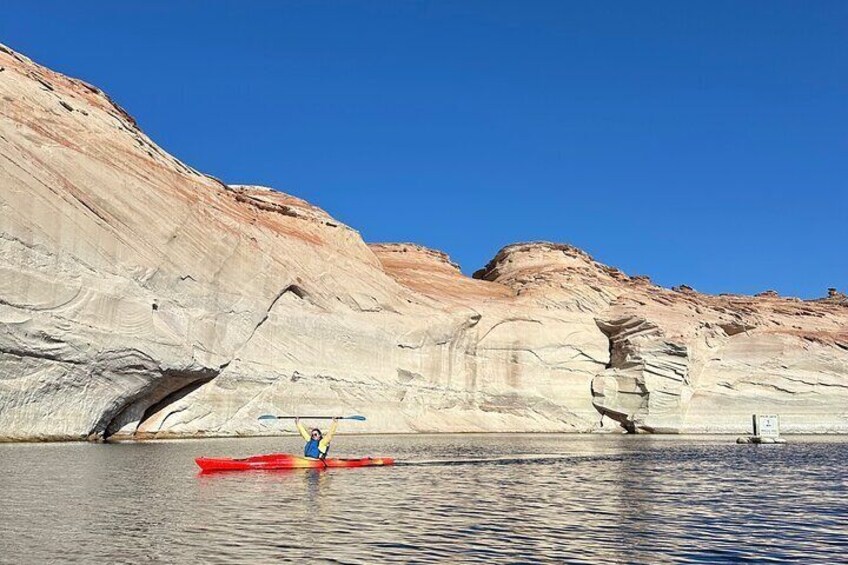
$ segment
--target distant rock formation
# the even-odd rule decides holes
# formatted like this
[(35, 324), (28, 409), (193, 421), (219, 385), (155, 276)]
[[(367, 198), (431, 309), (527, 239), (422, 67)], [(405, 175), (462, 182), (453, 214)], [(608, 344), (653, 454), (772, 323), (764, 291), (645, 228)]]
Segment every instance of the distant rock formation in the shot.
[(828, 296), (822, 300), (843, 305), (848, 305), (848, 296), (844, 293), (840, 292), (835, 288), (828, 288)]
[(826, 299), (803, 301), (767, 294), (760, 297), (703, 295), (684, 285), (670, 291), (602, 264), (573, 246), (541, 242), (509, 245), (470, 279), (443, 253), (412, 244), (365, 244), (358, 233), (307, 202), (264, 187), (226, 185), (187, 166), (155, 145), (129, 116), (97, 88), (47, 69), (0, 45), (0, 440), (257, 435), (277, 432), (256, 420), (260, 413), (359, 412), (369, 416), (358, 432), (538, 431), (744, 432), (753, 413), (779, 412), (784, 432), (848, 432), (848, 299), (834, 288)]

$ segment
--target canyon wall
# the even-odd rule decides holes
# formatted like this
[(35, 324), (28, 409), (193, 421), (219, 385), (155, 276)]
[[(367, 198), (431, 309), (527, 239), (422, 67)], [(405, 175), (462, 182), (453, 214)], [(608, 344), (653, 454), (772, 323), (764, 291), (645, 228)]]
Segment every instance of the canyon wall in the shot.
[(0, 440), (26, 440), (220, 436), (271, 434), (288, 428), (257, 421), (259, 413), (364, 413), (369, 419), (356, 432), (562, 431), (737, 432), (748, 429), (752, 412), (779, 412), (786, 431), (848, 432), (848, 301), (838, 292), (815, 302), (773, 296), (707, 296), (687, 288), (665, 289), (601, 264), (574, 247), (549, 243), (518, 244), (505, 248), (483, 269), (468, 278), (442, 253), (411, 244), (365, 244), (358, 233), (305, 201), (264, 187), (223, 184), (170, 156), (143, 134), (133, 119), (96, 87), (45, 68), (0, 45)]

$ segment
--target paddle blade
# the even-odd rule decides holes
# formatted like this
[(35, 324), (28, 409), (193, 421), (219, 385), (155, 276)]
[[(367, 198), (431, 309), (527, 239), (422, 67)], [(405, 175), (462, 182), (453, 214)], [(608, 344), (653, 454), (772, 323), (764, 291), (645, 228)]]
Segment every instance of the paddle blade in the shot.
[(366, 421), (366, 417), (359, 415), (355, 415), (353, 416), (349, 416), (344, 418), (344, 419), (362, 421)]
[(267, 414), (263, 414), (265, 415), (261, 415), (257, 418), (260, 420), (276, 420), (278, 416)]

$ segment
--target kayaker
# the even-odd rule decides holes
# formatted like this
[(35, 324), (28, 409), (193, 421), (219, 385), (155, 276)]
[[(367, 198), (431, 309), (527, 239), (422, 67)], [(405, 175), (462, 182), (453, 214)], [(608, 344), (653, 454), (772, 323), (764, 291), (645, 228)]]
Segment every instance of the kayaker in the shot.
[(323, 435), (320, 429), (314, 428), (309, 432), (297, 417), (295, 423), (303, 439), (307, 441), (304, 450), (304, 455), (311, 458), (322, 459), (326, 458), (330, 442), (336, 430), (338, 422), (338, 418), (333, 418), (330, 428), (326, 436)]

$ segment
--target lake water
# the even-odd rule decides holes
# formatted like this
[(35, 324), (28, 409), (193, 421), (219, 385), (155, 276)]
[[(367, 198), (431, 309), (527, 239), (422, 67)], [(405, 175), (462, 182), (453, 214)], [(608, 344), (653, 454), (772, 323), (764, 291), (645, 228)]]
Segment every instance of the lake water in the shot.
[(85, 444), (0, 445), (0, 563), (82, 562), (87, 563), (265, 563), (282, 561), (328, 563), (723, 563), (751, 562), (848, 563), (848, 437), (790, 437), (788, 446), (736, 446), (732, 437), (541, 435), (427, 435), (423, 436), (337, 436), (333, 456), (390, 455), (410, 464), (384, 468), (279, 471), (199, 475), (192, 459), (198, 456), (241, 456), (274, 451), (298, 452), (303, 446), (298, 438), (172, 441), (107, 445)]

